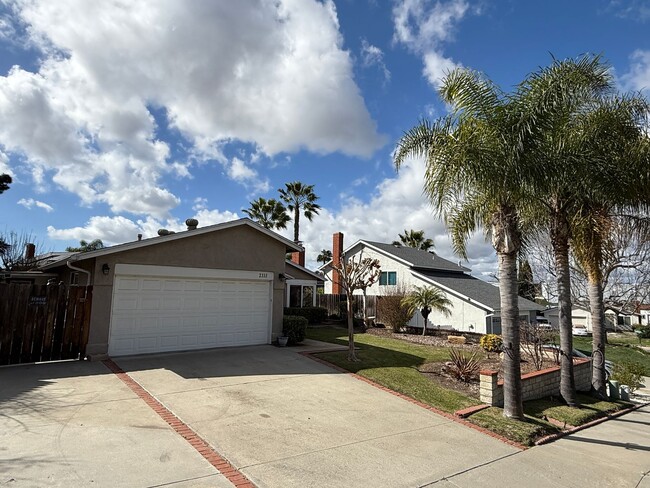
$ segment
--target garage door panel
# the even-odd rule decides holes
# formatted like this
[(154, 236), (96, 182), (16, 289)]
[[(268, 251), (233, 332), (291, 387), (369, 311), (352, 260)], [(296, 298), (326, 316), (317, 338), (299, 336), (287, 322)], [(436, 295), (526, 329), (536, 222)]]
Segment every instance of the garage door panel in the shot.
[(270, 293), (270, 283), (240, 280), (197, 279), (121, 276), (115, 277), (109, 353), (114, 356), (132, 354), (267, 343), (269, 339)]

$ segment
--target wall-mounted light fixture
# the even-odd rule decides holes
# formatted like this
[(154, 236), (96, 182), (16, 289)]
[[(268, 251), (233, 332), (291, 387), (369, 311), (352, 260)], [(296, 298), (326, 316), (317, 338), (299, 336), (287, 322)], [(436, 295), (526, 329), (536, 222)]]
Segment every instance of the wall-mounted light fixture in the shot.
[(110, 266), (106, 263), (105, 262), (102, 266), (102, 273), (105, 275), (109, 275), (110, 270)]

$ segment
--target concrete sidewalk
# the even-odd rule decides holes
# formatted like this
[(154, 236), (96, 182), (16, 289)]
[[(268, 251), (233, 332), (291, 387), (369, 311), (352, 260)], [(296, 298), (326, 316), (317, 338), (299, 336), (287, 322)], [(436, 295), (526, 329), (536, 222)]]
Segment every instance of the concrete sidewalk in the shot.
[(528, 487), (532, 488), (561, 487), (605, 487), (650, 488), (650, 405), (641, 409), (563, 438), (553, 443), (530, 449), (446, 478), (433, 486), (468, 488), (481, 487)]

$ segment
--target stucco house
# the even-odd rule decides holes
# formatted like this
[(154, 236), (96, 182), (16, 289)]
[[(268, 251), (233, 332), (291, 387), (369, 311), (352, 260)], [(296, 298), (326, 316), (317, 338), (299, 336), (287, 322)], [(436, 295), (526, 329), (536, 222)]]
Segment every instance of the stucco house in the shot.
[(94, 251), (74, 254), (44, 265), (43, 272), (56, 275), (67, 284), (94, 285), (87, 351), (88, 356), (113, 356), (271, 343), (282, 331), (282, 320), (286, 294), (286, 253), (304, 251), (302, 247), (246, 218), (238, 220), (126, 243)]
[[(641, 315), (609, 307), (604, 310), (605, 328), (610, 331), (627, 330), (632, 326), (639, 324), (641, 319)], [(588, 307), (579, 305), (573, 305), (571, 314), (572, 316), (572, 325), (575, 327), (584, 327), (590, 334), (593, 331), (591, 319), (591, 312)], [(550, 325), (555, 328), (559, 328), (559, 310), (557, 306), (546, 309), (542, 312), (543, 316), (548, 319)]]
[[(381, 296), (393, 289), (400, 288), (408, 293), (414, 286), (433, 286), (444, 291), (453, 304), (451, 317), (446, 317), (435, 310), (429, 317), (427, 327), (441, 326), (461, 331), (481, 333), (501, 333), (500, 308), (500, 295), (498, 287), (469, 275), (470, 269), (441, 257), (435, 253), (397, 245), (363, 240), (358, 241), (347, 249), (343, 249), (343, 234), (337, 232), (333, 237), (333, 261), (337, 262), (343, 252), (348, 259), (356, 255), (379, 260), (381, 271), (380, 280), (367, 289), (367, 294)], [(544, 309), (540, 305), (520, 297), (519, 299), (520, 319), (529, 323), (536, 321), (537, 311)], [(325, 293), (343, 294), (337, 283), (336, 272), (329, 262), (320, 268), (327, 278), (325, 285)], [(423, 327), (423, 318), (416, 312), (409, 325), (416, 327)]]

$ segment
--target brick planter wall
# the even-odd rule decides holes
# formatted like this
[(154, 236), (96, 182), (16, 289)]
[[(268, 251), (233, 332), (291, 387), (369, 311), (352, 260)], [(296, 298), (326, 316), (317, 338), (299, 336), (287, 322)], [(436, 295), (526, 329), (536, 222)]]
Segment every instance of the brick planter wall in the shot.
[[(524, 401), (538, 399), (550, 396), (558, 396), (560, 389), (560, 366), (550, 368), (522, 375), (522, 392)], [(480, 398), (482, 402), (494, 406), (503, 406), (503, 381), (498, 379), (498, 372), (484, 369), (480, 374)], [(582, 358), (574, 360), (574, 374), (577, 391), (589, 391), (591, 387), (591, 359)]]

